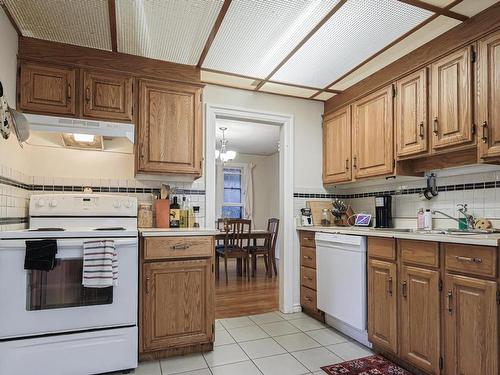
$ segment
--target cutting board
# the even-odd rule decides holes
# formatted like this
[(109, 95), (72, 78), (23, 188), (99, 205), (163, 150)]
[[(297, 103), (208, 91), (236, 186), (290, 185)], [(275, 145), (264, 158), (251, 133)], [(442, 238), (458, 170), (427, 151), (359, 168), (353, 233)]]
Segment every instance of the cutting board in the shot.
[(310, 208), (314, 225), (321, 225), (321, 221), (322, 211), (324, 209), (328, 209), (329, 215), (329, 219), (332, 226), (333, 224), (333, 216), (331, 213), (332, 206), (332, 202), (330, 200), (326, 201), (306, 201), (306, 207)]

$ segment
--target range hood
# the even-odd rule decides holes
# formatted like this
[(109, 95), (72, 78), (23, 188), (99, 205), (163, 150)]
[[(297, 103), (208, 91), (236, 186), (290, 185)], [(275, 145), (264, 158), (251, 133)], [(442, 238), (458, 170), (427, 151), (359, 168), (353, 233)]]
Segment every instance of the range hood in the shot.
[(30, 114), (23, 113), (28, 123), (30, 130), (34, 131), (43, 132), (81, 134), (85, 134), (113, 138), (127, 138), (133, 145), (134, 141), (134, 124), (128, 123), (121, 123), (82, 119), (77, 119), (61, 117)]

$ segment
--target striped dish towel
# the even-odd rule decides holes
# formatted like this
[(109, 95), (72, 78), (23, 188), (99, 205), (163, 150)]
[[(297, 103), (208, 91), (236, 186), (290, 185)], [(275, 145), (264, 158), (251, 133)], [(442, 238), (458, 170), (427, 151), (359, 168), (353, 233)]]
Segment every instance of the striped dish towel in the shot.
[(103, 288), (118, 285), (118, 264), (117, 253), (115, 248), (115, 244), (113, 240), (94, 240), (84, 242), (83, 247), (84, 254), (83, 261), (83, 270), (82, 283), (84, 287), (93, 288)]

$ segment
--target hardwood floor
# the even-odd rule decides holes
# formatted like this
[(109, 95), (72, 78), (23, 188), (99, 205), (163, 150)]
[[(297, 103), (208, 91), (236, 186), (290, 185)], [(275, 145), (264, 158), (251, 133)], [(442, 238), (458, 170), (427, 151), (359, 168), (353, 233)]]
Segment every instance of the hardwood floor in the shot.
[(263, 258), (259, 256), (256, 278), (251, 278), (249, 282), (245, 277), (238, 277), (236, 274), (236, 260), (231, 258), (228, 262), (228, 273), (229, 281), (227, 286), (225, 282), (223, 261), (221, 261), (220, 274), (220, 280), (216, 280), (216, 319), (244, 316), (270, 312), (279, 310), (279, 281), (278, 277), (266, 278)]

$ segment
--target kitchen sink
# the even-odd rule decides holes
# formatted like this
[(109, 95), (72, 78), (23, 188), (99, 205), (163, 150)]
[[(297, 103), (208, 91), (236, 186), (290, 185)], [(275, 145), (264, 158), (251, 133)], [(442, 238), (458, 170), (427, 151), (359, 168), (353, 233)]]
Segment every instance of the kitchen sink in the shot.
[(370, 230), (385, 232), (398, 232), (409, 233), (414, 231), (414, 229), (400, 228), (370, 228)]

